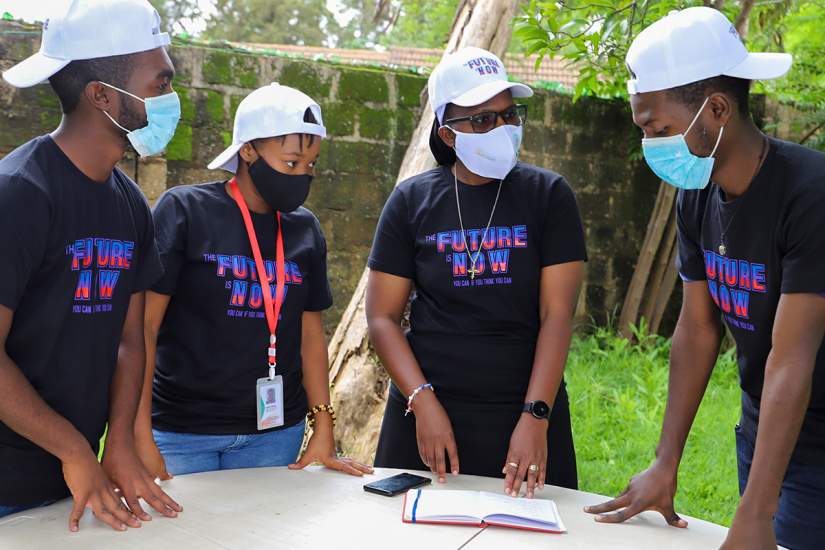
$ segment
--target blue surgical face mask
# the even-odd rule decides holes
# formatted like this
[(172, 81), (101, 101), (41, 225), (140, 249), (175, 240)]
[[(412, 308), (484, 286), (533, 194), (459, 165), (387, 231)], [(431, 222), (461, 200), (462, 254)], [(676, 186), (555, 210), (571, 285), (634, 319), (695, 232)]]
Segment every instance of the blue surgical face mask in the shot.
[(127, 133), (127, 137), (137, 153), (142, 157), (160, 154), (166, 147), (174, 135), (181, 113), (181, 107), (178, 95), (174, 92), (154, 97), (143, 99), (131, 93), (101, 81), (104, 85), (136, 99), (144, 103), (148, 122), (146, 126), (133, 130), (129, 130), (121, 125), (110, 115), (104, 111), (107, 117), (119, 128)]
[(645, 138), (641, 141), (645, 159), (648, 165), (657, 176), (668, 183), (680, 189), (703, 189), (709, 183), (714, 163), (714, 156), (722, 137), (724, 126), (720, 128), (719, 134), (712, 152), (709, 157), (699, 157), (691, 153), (685, 139), (686, 136), (698, 119), (709, 99), (707, 97), (685, 133), (668, 137), (654, 138)]

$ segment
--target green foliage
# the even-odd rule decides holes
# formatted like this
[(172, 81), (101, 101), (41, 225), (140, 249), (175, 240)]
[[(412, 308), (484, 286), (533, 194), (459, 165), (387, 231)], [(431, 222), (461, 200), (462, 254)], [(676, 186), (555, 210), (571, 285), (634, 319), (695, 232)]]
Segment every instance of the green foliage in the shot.
[(333, 30), (337, 28), (333, 15), (327, 7), (326, 0), (280, 0), (276, 2), (269, 0), (214, 0), (215, 13), (208, 18), (203, 36), (210, 39), (277, 44), (290, 44), (316, 46), (328, 45), (328, 30)]
[(458, 4), (458, 0), (406, 0), (401, 4), (399, 17), (391, 29), (378, 40), (381, 45), (426, 48), (442, 48), (448, 40), (454, 18)]
[[(597, 328), (594, 333), (574, 338), (566, 371), (581, 490), (613, 496), (623, 491), (632, 476), (648, 467), (653, 460), (666, 404), (670, 341), (649, 333), (643, 326), (635, 331), (636, 344), (618, 336), (610, 329)], [(720, 356), (687, 443), (679, 474), (679, 487), (676, 498), (676, 512), (729, 526), (738, 502), (738, 490), (734, 430), (740, 412), (740, 394), (734, 350), (730, 349)]]
[(774, 43), (765, 46), (783, 47), (794, 55), (794, 65), (787, 78), (780, 79), (763, 83), (764, 90), (775, 95), (785, 102), (792, 104), (801, 111), (801, 116), (790, 121), (792, 133), (801, 136), (800, 141), (804, 144), (825, 151), (825, 70), (825, 34), (821, 31), (825, 23), (825, 0), (811, 0), (800, 3), (799, 8), (790, 12), (783, 20), (783, 32), (777, 31), (770, 38)]
[[(538, 54), (537, 66), (546, 57), (558, 57), (568, 60), (580, 68), (580, 77), (574, 92), (574, 99), (588, 95), (604, 97), (627, 97), (625, 81), (629, 77), (624, 62), (628, 47), (640, 31), (672, 10), (699, 5), (718, 4), (731, 21), (736, 21), (746, 1), (712, 2), (704, 0), (606, 0), (599, 2), (584, 0), (540, 1), (529, 0), (515, 23), (515, 36), (523, 44), (525, 55)], [(810, 140), (809, 145), (825, 147), (825, 68), (821, 61), (825, 52), (825, 36), (821, 30), (825, 20), (825, 0), (778, 0), (770, 2), (756, 2), (739, 28), (749, 47), (755, 51), (786, 51), (794, 55), (795, 63), (788, 77), (763, 84), (756, 89), (774, 93), (782, 100), (793, 104), (803, 110), (803, 116), (793, 122), (799, 134)]]

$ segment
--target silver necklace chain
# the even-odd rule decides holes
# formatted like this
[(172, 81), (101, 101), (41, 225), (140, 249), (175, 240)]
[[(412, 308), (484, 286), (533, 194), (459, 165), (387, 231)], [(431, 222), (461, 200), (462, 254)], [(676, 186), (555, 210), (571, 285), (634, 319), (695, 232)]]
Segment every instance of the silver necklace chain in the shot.
[(467, 239), (462, 217), (456, 171), (454, 166), (453, 170), (454, 176), (454, 185), (456, 197), (456, 202), (460, 226), (466, 251), (470, 260), (471, 266), (469, 272), (472, 280), (474, 279), (477, 272), (475, 268), (478, 258), (483, 248), (483, 244), (486, 240), (499, 199), (502, 186), (503, 180), (499, 180), (499, 184), (495, 200), (485, 229), (477, 250), (474, 256), (471, 254)]
[[(727, 252), (726, 237), (727, 233), (744, 201), (744, 197), (740, 198), (738, 205), (728, 220), (727, 224), (722, 229), (721, 204), (721, 195), (717, 192), (716, 203), (716, 208), (717, 218), (720, 229), (720, 236), (719, 240), (718, 251), (721, 256), (726, 256)], [(768, 139), (763, 134), (762, 139), (762, 144), (756, 168), (749, 183), (749, 187), (753, 182), (761, 169), (766, 157), (768, 143)]]

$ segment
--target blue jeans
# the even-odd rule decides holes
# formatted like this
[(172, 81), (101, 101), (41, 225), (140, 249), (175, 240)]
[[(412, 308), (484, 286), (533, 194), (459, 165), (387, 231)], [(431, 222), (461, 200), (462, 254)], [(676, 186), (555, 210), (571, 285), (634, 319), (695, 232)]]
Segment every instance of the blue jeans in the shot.
[(47, 506), (57, 501), (55, 500), (51, 500), (41, 503), (19, 506), (13, 505), (15, 506), (0, 505), (0, 518), (10, 515), (25, 511), (30, 509), (42, 507)]
[(273, 466), (285, 466), (296, 461), (304, 435), (305, 420), (284, 429), (258, 434), (242, 435), (209, 435), (186, 433), (168, 432), (152, 429), (156, 444), (164, 459), (168, 472), (174, 475), (179, 475), (199, 472)]
[[(822, 516), (825, 505), (825, 466), (800, 464), (791, 462), (788, 467), (781, 488), (777, 511), (774, 517), (774, 527), (778, 544), (790, 550), (822, 550), (825, 539), (825, 521)], [(744, 492), (750, 471), (755, 445), (737, 425), (736, 432), (737, 457), (740, 497)]]

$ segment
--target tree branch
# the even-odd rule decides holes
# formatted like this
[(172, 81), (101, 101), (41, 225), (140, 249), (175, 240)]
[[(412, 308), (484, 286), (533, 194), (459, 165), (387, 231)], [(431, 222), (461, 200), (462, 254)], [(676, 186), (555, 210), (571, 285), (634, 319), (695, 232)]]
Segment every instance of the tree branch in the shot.
[(734, 26), (742, 39), (747, 35), (748, 29), (748, 23), (750, 14), (755, 4), (755, 0), (741, 0), (741, 10), (735, 20)]

